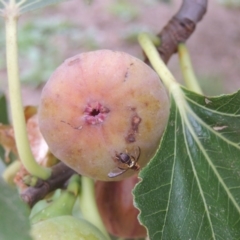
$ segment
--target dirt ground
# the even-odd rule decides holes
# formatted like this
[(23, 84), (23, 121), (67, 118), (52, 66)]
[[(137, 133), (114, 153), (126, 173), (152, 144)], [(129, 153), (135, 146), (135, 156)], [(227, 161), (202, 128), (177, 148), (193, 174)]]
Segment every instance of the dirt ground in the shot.
[[(187, 43), (192, 58), (192, 62), (197, 76), (206, 94), (211, 94), (230, 93), (240, 88), (240, 81), (239, 77), (240, 69), (240, 9), (229, 9), (218, 4), (216, 0), (209, 0), (208, 10), (202, 21), (198, 24), (195, 31)], [(180, 6), (181, 0), (172, 0), (170, 4), (163, 3), (156, 0), (132, 0), (126, 1), (135, 7), (136, 14), (133, 10), (129, 16), (124, 16), (124, 12), (118, 13), (114, 9), (110, 10), (114, 1), (110, 0), (94, 0), (91, 5), (87, 5), (81, 0), (70, 0), (60, 4), (55, 8), (50, 11), (52, 15), (56, 14), (64, 17), (85, 29), (94, 29), (100, 48), (125, 51), (137, 57), (142, 58), (141, 50), (137, 43), (126, 39), (131, 37), (131, 33), (140, 29), (147, 29), (154, 33), (158, 33)], [(40, 94), (40, 90), (24, 86), (23, 91), (24, 104), (38, 104)], [(181, 74), (179, 68), (177, 54), (170, 59), (169, 68), (178, 80), (182, 81)], [(77, 52), (67, 45), (70, 56), (82, 51), (87, 51), (83, 48)], [(33, 17), (35, 13), (31, 13)]]

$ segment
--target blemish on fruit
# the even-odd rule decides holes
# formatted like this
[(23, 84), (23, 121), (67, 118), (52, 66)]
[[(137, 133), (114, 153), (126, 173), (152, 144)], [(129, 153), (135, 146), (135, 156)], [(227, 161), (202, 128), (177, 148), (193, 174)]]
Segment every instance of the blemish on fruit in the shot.
[(131, 122), (131, 127), (126, 138), (125, 138), (128, 143), (131, 143), (136, 141), (136, 136), (135, 138), (137, 131), (138, 133), (139, 124), (140, 124), (142, 119), (136, 114), (132, 117)]
[[(127, 68), (124, 78), (124, 83), (126, 81), (129, 76), (129, 68)], [(134, 63), (132, 63), (131, 62), (130, 67), (134, 65)]]
[(88, 104), (84, 111), (85, 117), (86, 122), (89, 124), (94, 125), (101, 123), (103, 123), (107, 115), (110, 112), (109, 108), (106, 107), (101, 104), (102, 103), (97, 102), (93, 102)]
[(61, 122), (67, 124), (74, 129), (79, 130), (83, 129), (82, 128), (82, 126), (74, 126), (71, 124), (62, 120), (61, 121)]
[(71, 66), (80, 62), (80, 58), (77, 58), (73, 60), (68, 62), (68, 66)]
[(128, 77), (129, 74), (128, 69), (129, 71), (128, 67), (124, 77), (124, 81), (126, 81)]
[(145, 121), (144, 128), (146, 128), (147, 131), (152, 131), (153, 129), (152, 130), (152, 126), (151, 122), (147, 121)]
[(136, 141), (135, 136), (135, 134), (133, 133), (129, 133), (126, 138), (126, 140), (128, 143), (132, 143)]
[(133, 115), (132, 122), (132, 128), (134, 131), (138, 131), (138, 127), (141, 121), (141, 118), (139, 116), (135, 115), (134, 117)]

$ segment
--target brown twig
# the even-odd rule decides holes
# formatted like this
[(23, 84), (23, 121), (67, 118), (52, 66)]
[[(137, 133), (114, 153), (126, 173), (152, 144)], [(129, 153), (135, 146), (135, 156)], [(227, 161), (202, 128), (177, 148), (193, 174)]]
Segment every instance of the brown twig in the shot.
[(65, 182), (74, 174), (75, 174), (75, 171), (68, 167), (64, 164), (61, 162), (52, 167), (52, 174), (50, 178), (48, 180), (44, 181), (39, 179), (36, 186), (34, 187), (29, 187), (20, 194), (22, 199), (31, 207), (38, 201), (42, 199), (50, 192), (58, 188), (62, 188)]
[[(161, 40), (161, 45), (157, 49), (162, 58), (165, 63), (167, 63), (172, 55), (177, 51), (177, 47), (180, 42), (185, 42), (191, 35), (194, 32), (196, 25), (202, 18), (206, 12), (208, 0), (184, 0), (178, 12), (172, 18), (168, 23), (158, 35)], [(147, 57), (144, 61), (148, 63)]]

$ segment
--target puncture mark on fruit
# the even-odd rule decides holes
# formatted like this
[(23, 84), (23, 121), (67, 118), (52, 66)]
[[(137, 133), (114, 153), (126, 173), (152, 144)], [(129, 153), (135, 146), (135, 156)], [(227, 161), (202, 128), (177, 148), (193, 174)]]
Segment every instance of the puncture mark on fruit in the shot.
[(86, 122), (89, 124), (93, 125), (98, 124), (104, 122), (105, 119), (107, 115), (110, 111), (110, 109), (104, 106), (100, 103), (96, 101), (88, 104), (84, 111), (85, 117)]
[(136, 141), (136, 140), (135, 136), (138, 131), (139, 125), (140, 124), (142, 119), (136, 114), (132, 117), (131, 122), (131, 127), (126, 138), (125, 138), (128, 143), (131, 143)]
[(136, 116), (133, 116), (132, 121), (131, 125), (132, 123), (132, 129), (137, 132), (138, 131), (138, 127), (141, 121), (141, 119), (138, 115), (134, 115)]
[(116, 153), (114, 160), (117, 164), (117, 167), (111, 171), (108, 175), (109, 178), (113, 178), (118, 176), (122, 174), (128, 170), (131, 169), (135, 171), (137, 171), (140, 169), (140, 165), (137, 163), (139, 159), (141, 151), (140, 147), (135, 147), (134, 150), (134, 154), (132, 155), (129, 153), (128, 152), (126, 148), (125, 153)]
[(78, 126), (76, 127), (67, 122), (66, 122), (62, 120), (61, 121), (61, 122), (67, 124), (74, 129), (79, 130), (80, 130), (84, 127), (81, 126)]
[[(128, 67), (124, 76), (124, 83), (126, 81), (129, 76), (129, 67)], [(130, 67), (135, 64), (133, 62), (132, 64), (131, 62)]]
[(128, 77), (129, 73), (129, 70), (128, 67), (124, 77), (124, 81), (126, 81)]

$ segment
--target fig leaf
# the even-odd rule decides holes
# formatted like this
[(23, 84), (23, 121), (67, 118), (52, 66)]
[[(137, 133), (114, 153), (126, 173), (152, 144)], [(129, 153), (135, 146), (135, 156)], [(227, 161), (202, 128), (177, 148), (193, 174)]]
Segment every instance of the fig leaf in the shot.
[(149, 164), (141, 171), (139, 177), (143, 180), (134, 188), (135, 204), (140, 210), (139, 220), (147, 227), (150, 240), (169, 239), (240, 239), (240, 115), (240, 91), (230, 95), (224, 95), (216, 97), (207, 97), (196, 94), (181, 87), (180, 91), (182, 96), (178, 102), (172, 93), (171, 98), (171, 111), (168, 124), (158, 150)]

